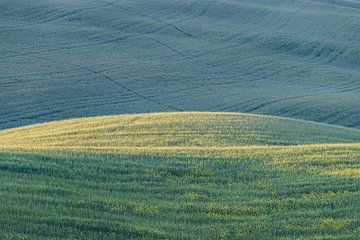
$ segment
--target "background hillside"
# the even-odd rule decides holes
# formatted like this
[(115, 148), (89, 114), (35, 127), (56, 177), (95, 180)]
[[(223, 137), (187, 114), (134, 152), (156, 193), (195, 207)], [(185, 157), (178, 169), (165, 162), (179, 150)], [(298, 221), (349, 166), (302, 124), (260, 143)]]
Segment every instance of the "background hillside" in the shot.
[(350, 0), (285, 0), (281, 1), (247, 0), (127, 0), (123, 1), (107, 0), (68, 0), (46, 1), (1, 0), (0, 8), (0, 129), (64, 118), (126, 113), (161, 111), (229, 111), (250, 112), (293, 117), (360, 128), (360, 2)]

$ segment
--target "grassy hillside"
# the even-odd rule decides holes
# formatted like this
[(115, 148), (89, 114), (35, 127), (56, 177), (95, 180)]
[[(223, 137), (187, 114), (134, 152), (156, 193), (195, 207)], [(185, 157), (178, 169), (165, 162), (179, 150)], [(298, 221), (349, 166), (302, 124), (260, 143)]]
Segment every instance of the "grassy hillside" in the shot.
[[(358, 131), (296, 120), (243, 114), (171, 113), (101, 117), (61, 121), (0, 132), (0, 146), (4, 149), (0, 155), (0, 239), (322, 239), (357, 239), (360, 232), (360, 145)], [(12, 145), (14, 149), (30, 150), (34, 153), (22, 153), (9, 150)], [(304, 145), (278, 146), (289, 144), (308, 144)], [(38, 150), (48, 150), (42, 153)]]
[(124, 115), (84, 118), (53, 122), (0, 131), (0, 149), (7, 149), (30, 150), (34, 149), (53, 150), (67, 150), (71, 149), (86, 150), (93, 149), (106, 150), (141, 147), (145, 148), (182, 147), (232, 147), (250, 145), (288, 145), (334, 143), (349, 143), (360, 142), (360, 134), (359, 130), (291, 119), (248, 114), (226, 113), (156, 113), (150, 114)]
[(269, 0), (122, 0), (59, 0), (55, 1), (41, 0), (1, 0), (0, 5), (0, 129), (73, 117), (160, 111), (229, 111), (250, 112), (293, 117), (360, 128), (360, 79), (360, 14), (358, 1), (316, 0)]

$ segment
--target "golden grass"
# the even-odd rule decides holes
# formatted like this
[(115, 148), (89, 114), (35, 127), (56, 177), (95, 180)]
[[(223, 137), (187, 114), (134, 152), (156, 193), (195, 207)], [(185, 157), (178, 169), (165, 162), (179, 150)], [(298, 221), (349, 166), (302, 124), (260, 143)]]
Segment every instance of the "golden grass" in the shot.
[(138, 151), (189, 150), (199, 148), (214, 150), (233, 150), (238, 148), (243, 150), (252, 146), (264, 148), (260, 146), (295, 145), (353, 143), (360, 142), (360, 131), (351, 129), (284, 118), (273, 117), (249, 114), (227, 113), (155, 113), (149, 114), (122, 115), (73, 119), (53, 122), (0, 131), (0, 150), (13, 151), (86, 151), (111, 152)]
[[(339, 128), (327, 125), (289, 119), (248, 114), (224, 113), (156, 113), (148, 114), (122, 115), (65, 120), (1, 131), (0, 136), (0, 150), (8, 152), (16, 151), (31, 152), (69, 152), (80, 153), (84, 152), (134, 154), (153, 154), (171, 157), (213, 157), (231, 160), (241, 157), (254, 159), (261, 157), (271, 158), (271, 164), (277, 168), (290, 169), (302, 168), (306, 171), (317, 172), (334, 175), (343, 175), (360, 176), (360, 165), (354, 163), (355, 159), (360, 158), (360, 143), (356, 142), (358, 130)], [(325, 166), (319, 169), (319, 164)], [(348, 142), (354, 143), (341, 143), (341, 141)], [(352, 164), (346, 163), (348, 159)]]

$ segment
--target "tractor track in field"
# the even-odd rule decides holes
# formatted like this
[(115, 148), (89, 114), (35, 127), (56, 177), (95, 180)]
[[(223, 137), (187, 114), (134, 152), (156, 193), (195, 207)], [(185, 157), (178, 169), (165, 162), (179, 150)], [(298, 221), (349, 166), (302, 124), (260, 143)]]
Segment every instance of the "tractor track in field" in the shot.
[[(112, 4), (107, 3), (104, 4), (96, 6), (83, 8), (77, 9), (62, 13), (60, 15), (56, 16), (50, 17), (50, 19), (46, 19), (42, 21), (36, 22), (31, 24), (27, 24), (21, 25), (24, 27), (28, 27), (37, 25), (41, 24), (45, 24), (53, 22), (70, 16), (73, 16), (79, 13), (86, 11), (95, 10), (95, 9), (104, 8), (109, 6)], [(44, 15), (43, 14), (41, 15), (31, 16), (26, 16), (26, 18), (32, 17), (29, 19), (23, 19), (27, 21), (41, 16), (43, 19)], [(58, 12), (58, 10), (54, 9), (53, 10), (49, 10), (46, 14), (47, 15)]]
[(308, 2), (321, 4), (330, 6), (344, 8), (348, 8), (354, 10), (360, 10), (360, 2), (351, 1), (327, 0), (304, 0), (302, 1)]
[[(89, 72), (98, 76), (101, 76), (102, 78), (107, 80), (113, 84), (118, 86), (122, 88), (128, 92), (140, 98), (150, 102), (157, 105), (162, 106), (170, 110), (180, 111), (184, 111), (183, 110), (177, 107), (162, 103), (155, 100), (145, 95), (140, 93), (137, 91), (130, 88), (125, 85), (120, 83), (114, 79), (100, 71), (97, 71), (79, 64), (70, 63), (66, 63), (72, 66), (75, 66), (81, 69), (83, 69)], [(56, 62), (55, 60), (47, 58), (39, 57), (38, 56), (39, 59)]]
[(253, 112), (265, 107), (269, 105), (275, 104), (284, 101), (289, 100), (300, 99), (310, 97), (315, 95), (313, 94), (306, 94), (308, 95), (294, 96), (288, 97), (277, 99), (270, 101), (264, 102), (252, 108), (246, 110), (246, 112)]
[(214, 0), (212, 1), (204, 8), (199, 13), (192, 17), (188, 18), (175, 22), (177, 24), (192, 20), (202, 17), (212, 6), (216, 4), (217, 1), (218, 3), (218, 0)]
[[(119, 5), (114, 2), (106, 2), (109, 4), (116, 7), (128, 12), (129, 13), (130, 13), (134, 16), (140, 16), (145, 18), (150, 19), (165, 25), (161, 30), (167, 28), (165, 27), (169, 27), (173, 29), (178, 32), (179, 32), (188, 37), (192, 38), (196, 38), (198, 37), (191, 34), (181, 29), (177, 26), (172, 23), (162, 20), (159, 18), (144, 14), (140, 14), (125, 7)], [(148, 34), (152, 34), (157, 32), (160, 31), (160, 30), (156, 30), (152, 32), (148, 32)], [(103, 1), (101, 2), (105, 2), (107, 1)]]
[(172, 47), (166, 43), (163, 42), (153, 38), (150, 38), (151, 40), (155, 42), (159, 45), (164, 47), (170, 50), (180, 56), (193, 62), (195, 62), (204, 65), (208, 65), (207, 63), (196, 60), (196, 58), (189, 56), (186, 54)]

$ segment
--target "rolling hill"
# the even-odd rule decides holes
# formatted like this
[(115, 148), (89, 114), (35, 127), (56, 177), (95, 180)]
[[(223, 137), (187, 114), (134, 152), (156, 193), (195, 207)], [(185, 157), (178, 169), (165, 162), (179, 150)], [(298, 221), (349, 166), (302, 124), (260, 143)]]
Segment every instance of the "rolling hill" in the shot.
[(35, 148), (46, 150), (69, 150), (74, 149), (87, 151), (92, 149), (107, 150), (129, 148), (147, 148), (158, 149), (172, 147), (200, 147), (204, 148), (213, 147), (231, 147), (255, 145), (263, 145), (267, 146), (284, 145), (346, 143), (360, 143), (360, 130), (286, 118), (236, 113), (204, 113), (190, 112), (188, 113), (162, 113), (104, 116), (98, 117), (73, 119), (46, 123), (0, 131), (0, 149), (19, 150), (31, 150)]
[(0, 129), (69, 118), (126, 113), (181, 111), (208, 111), (249, 112), (291, 117), (358, 128), (360, 127), (360, 33), (360, 2), (355, 0), (270, 0), (123, 0), (59, 0), (55, 1), (41, 0), (1, 0), (0, 8)]
[(256, 239), (282, 240), (301, 239), (359, 239), (360, 232), (360, 0), (40, 0), (0, 0), (0, 240), (110, 239)]
[(0, 239), (343, 239), (357, 239), (360, 229), (359, 213), (360, 207), (360, 153), (359, 130), (291, 119), (247, 114), (221, 113), (159, 113), (100, 117), (66, 120), (0, 131)]

